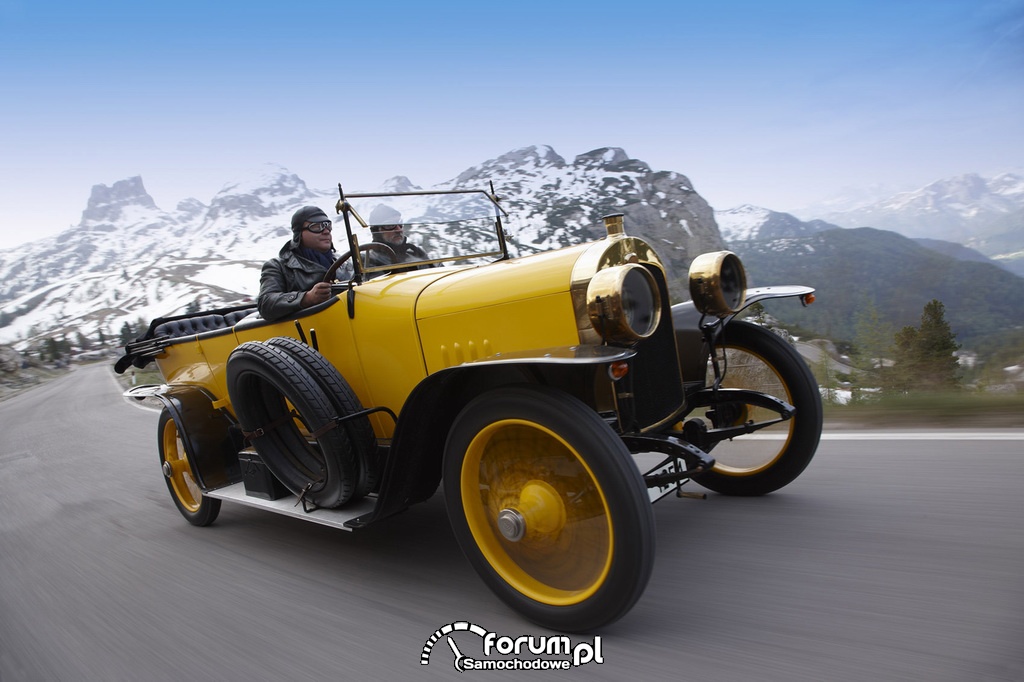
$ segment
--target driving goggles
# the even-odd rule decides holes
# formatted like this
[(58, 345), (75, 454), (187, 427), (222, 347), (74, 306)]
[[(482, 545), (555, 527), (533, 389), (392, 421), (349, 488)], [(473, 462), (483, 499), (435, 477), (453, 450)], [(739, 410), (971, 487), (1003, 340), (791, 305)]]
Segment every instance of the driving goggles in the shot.
[(304, 229), (317, 234), (321, 233), (326, 230), (331, 232), (333, 229), (333, 223), (330, 221), (322, 221), (307, 224)]

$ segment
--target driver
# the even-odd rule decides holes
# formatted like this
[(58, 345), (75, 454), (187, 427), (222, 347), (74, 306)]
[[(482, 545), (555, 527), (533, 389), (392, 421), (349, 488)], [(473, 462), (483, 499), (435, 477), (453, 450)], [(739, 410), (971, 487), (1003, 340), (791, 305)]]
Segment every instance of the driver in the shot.
[(294, 213), (291, 220), (293, 238), (280, 249), (279, 256), (266, 261), (262, 267), (258, 300), (259, 313), (264, 319), (273, 321), (293, 314), (302, 309), (327, 301), (331, 294), (330, 284), (322, 281), (327, 271), (335, 259), (332, 235), (332, 220), (317, 206), (303, 206)]
[[(368, 223), (375, 242), (385, 244), (395, 252), (397, 260), (390, 259), (390, 254), (370, 250), (367, 257), (367, 265), (371, 266), (406, 263), (425, 260), (429, 258), (428, 254), (420, 247), (408, 241), (404, 231), (401, 213), (395, 209), (385, 204), (378, 204), (370, 213)], [(432, 266), (425, 264), (418, 267), (426, 268)], [(404, 267), (400, 269), (417, 269)]]

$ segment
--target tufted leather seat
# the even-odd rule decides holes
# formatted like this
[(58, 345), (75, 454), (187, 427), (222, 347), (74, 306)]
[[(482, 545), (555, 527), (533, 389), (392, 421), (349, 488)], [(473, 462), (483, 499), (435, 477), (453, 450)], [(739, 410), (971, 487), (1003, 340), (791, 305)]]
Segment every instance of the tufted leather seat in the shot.
[(246, 317), (254, 313), (256, 309), (250, 308), (249, 309), (237, 310), (224, 315), (224, 321), (227, 326), (233, 326)]
[(189, 336), (230, 326), (225, 320), (225, 316), (218, 314), (209, 314), (204, 316), (193, 317), (169, 321), (159, 325), (154, 331), (154, 337), (169, 336), (173, 338)]

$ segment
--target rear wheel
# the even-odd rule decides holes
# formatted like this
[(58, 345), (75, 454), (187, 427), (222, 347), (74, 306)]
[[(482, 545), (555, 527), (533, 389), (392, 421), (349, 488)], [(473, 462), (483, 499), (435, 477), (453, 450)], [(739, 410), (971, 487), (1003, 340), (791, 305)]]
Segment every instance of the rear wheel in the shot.
[(594, 411), (568, 395), (543, 387), (525, 386), (496, 389), (472, 401), (455, 420), (445, 449), (444, 486), (447, 510), (458, 542), (481, 578), (505, 602), (535, 623), (558, 630), (581, 631), (603, 626), (626, 614), (644, 591), (653, 563), (655, 541), (653, 515), (647, 492), (630, 455), (618, 437)]
[(161, 465), (167, 486), (174, 502), (181, 514), (192, 524), (198, 526), (208, 526), (218, 517), (222, 501), (204, 496), (193, 476), (183, 440), (176, 424), (168, 409), (164, 408), (160, 416), (158, 428), (158, 443)]
[[(822, 407), (816, 381), (803, 359), (791, 345), (766, 328), (741, 321), (733, 321), (725, 327), (721, 345), (716, 350), (725, 375), (722, 386), (728, 388), (744, 388), (776, 397), (795, 407), (797, 411), (792, 418), (761, 430), (752, 435), (718, 443), (711, 452), (717, 462), (711, 471), (694, 477), (699, 484), (722, 494), (746, 496), (762, 495), (781, 488), (796, 479), (808, 465), (816, 451), (822, 428)], [(729, 403), (715, 408), (722, 417), (716, 426), (733, 426), (752, 420), (758, 422), (774, 419), (779, 415), (768, 409), (741, 403)], [(713, 379), (709, 370), (709, 385)]]

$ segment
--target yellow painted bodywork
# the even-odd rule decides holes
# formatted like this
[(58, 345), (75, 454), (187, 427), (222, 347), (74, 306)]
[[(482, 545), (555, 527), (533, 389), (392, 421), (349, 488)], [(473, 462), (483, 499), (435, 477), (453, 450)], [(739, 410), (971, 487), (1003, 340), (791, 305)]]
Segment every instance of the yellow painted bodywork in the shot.
[[(586, 284), (596, 269), (620, 264), (641, 254), (641, 261), (661, 265), (643, 241), (621, 235), (586, 244), (480, 266), (460, 266), (399, 273), (373, 279), (355, 287), (354, 318), (349, 317), (345, 292), (328, 308), (299, 319), (308, 341), (315, 332), (319, 351), (341, 372), (365, 407), (387, 407), (398, 415), (410, 393), (426, 376), (451, 366), (508, 353), (521, 353), (594, 341), (585, 306)], [(232, 350), (245, 341), (262, 341), (277, 336), (300, 338), (292, 319), (266, 325), (178, 340), (155, 359), (166, 382), (202, 386), (231, 411), (226, 382), (226, 362)], [(378, 437), (390, 438), (394, 425), (390, 418), (377, 413), (371, 417)]]
[(448, 367), (501, 354), (577, 344), (579, 339), (570, 288), (570, 274), (575, 263), (587, 246), (548, 252), (525, 258), (505, 261), (456, 273), (433, 285), (421, 295), (416, 314), (427, 371), (432, 373)]

